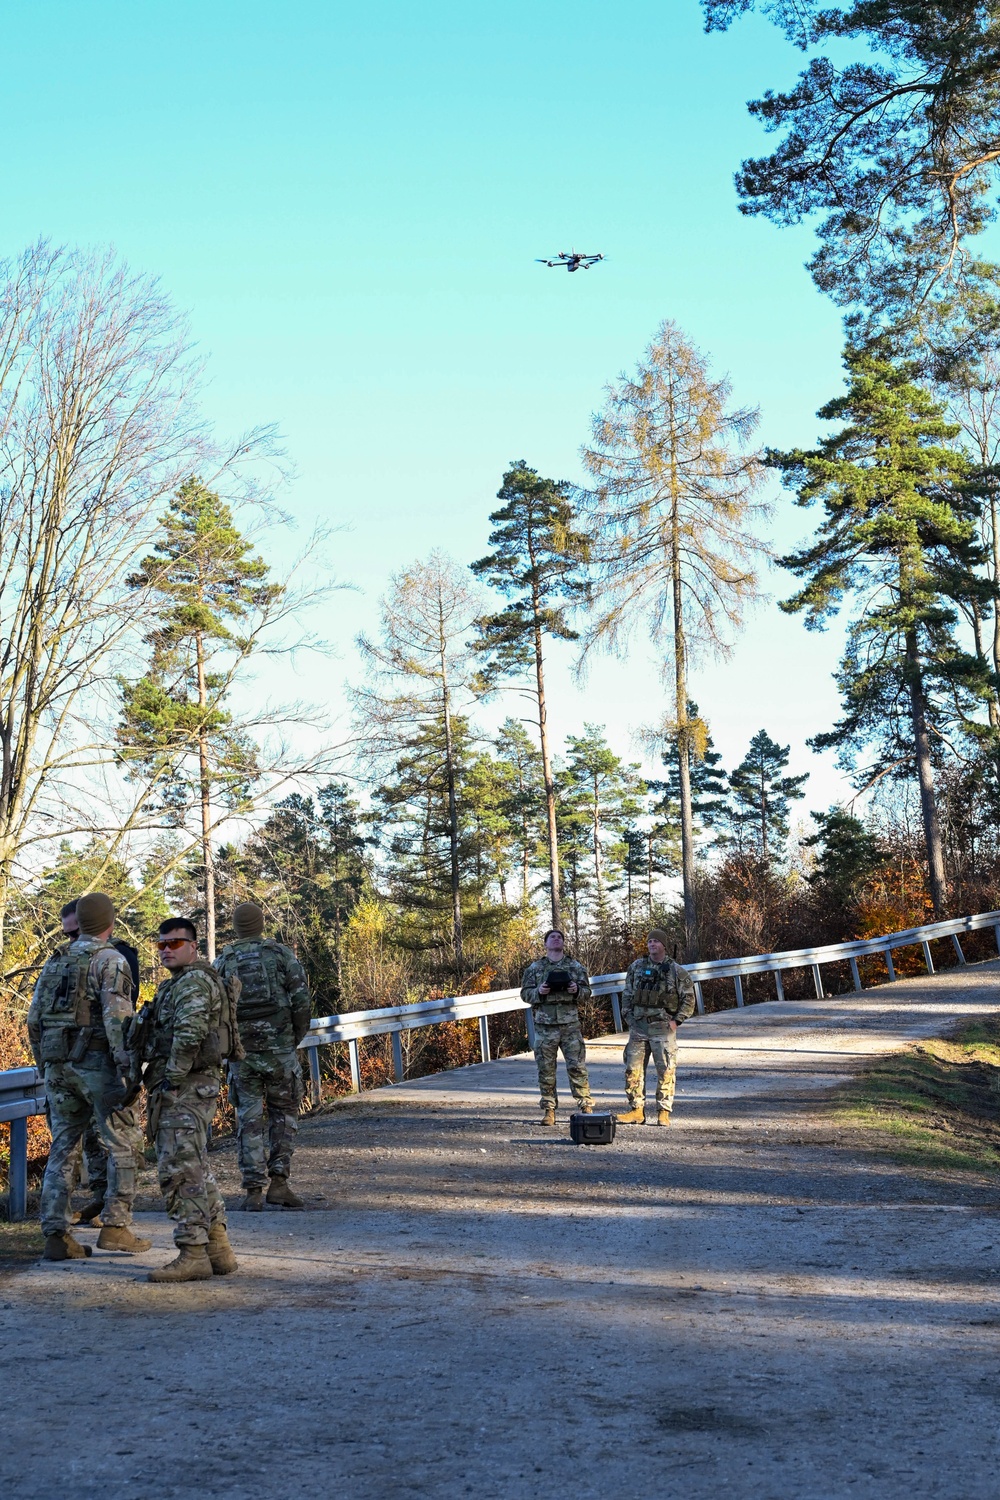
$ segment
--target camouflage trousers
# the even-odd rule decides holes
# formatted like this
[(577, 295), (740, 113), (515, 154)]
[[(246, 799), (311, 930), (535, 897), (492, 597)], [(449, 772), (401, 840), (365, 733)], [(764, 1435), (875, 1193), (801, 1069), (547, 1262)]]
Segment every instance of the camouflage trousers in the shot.
[(557, 1058), (560, 1048), (564, 1058), (573, 1096), (581, 1103), (590, 1101), (590, 1088), (586, 1062), (586, 1047), (579, 1020), (558, 1024), (540, 1023), (536, 1017), (534, 1025), (535, 1033), (534, 1054), (538, 1070), (541, 1108), (558, 1108), (557, 1083)]
[(81, 1173), (81, 1158), (86, 1164), (88, 1185), (92, 1198), (102, 1198), (106, 1195), (108, 1180), (108, 1155), (102, 1142), (96, 1123), (93, 1119), (85, 1130), (80, 1143), (75, 1150), (73, 1156), (73, 1168), (71, 1181), (74, 1185), (79, 1181)]
[[(209, 1130), (215, 1115), (220, 1087), (220, 1078), (200, 1073), (189, 1075), (181, 1084), (176, 1097), (163, 1099), (156, 1122), (155, 1141), (159, 1184), (165, 1199), (168, 1216), (175, 1221), (174, 1240), (178, 1246), (207, 1245), (211, 1225), (217, 1221), (226, 1226), (225, 1205), (208, 1165), (207, 1151)], [(155, 1107), (155, 1092), (151, 1099)]]
[[(298, 1115), (303, 1096), (303, 1079), (297, 1050), (248, 1054), (244, 1059), (230, 1064), (230, 1089), (237, 1115), (239, 1162), (244, 1188), (267, 1186), (269, 1175), (288, 1179), (298, 1126)], [(267, 1142), (265, 1147), (265, 1110), (267, 1118)]]
[(41, 1191), (41, 1222), (45, 1235), (64, 1233), (69, 1226), (69, 1199), (75, 1176), (78, 1143), (92, 1124), (107, 1155), (107, 1185), (102, 1216), (104, 1224), (118, 1228), (130, 1225), (135, 1194), (135, 1156), (141, 1140), (134, 1109), (115, 1109), (115, 1102), (122, 1097), (116, 1073), (107, 1057), (81, 1063), (47, 1063), (44, 1072), (52, 1142)]
[(670, 1112), (673, 1106), (676, 1080), (677, 1034), (666, 1021), (633, 1018), (629, 1026), (629, 1037), (623, 1053), (625, 1068), (625, 1089), (629, 1104), (633, 1109), (642, 1105), (645, 1099), (647, 1066), (651, 1057), (655, 1064), (657, 1077), (656, 1101), (658, 1109)]

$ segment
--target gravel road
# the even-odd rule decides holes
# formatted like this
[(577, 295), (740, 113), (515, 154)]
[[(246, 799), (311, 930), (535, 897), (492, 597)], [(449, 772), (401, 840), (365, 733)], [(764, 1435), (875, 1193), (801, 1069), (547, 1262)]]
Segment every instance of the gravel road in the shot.
[[(90, 1262), (37, 1266), (0, 1281), (0, 1386), (4, 1393), (0, 1493), (5, 1497), (294, 1497), (330, 1493), (368, 1500), (409, 1496), (612, 1500), (644, 1494), (782, 1500), (856, 1496), (993, 1500), (997, 1491), (1000, 1224), (994, 1182), (974, 1174), (920, 1174), (871, 1153), (832, 1123), (826, 1092), (865, 1058), (1000, 1003), (998, 963), (811, 1005), (761, 1005), (692, 1022), (684, 1030), (677, 1112), (670, 1130), (622, 1127), (612, 1147), (583, 1149), (539, 1127), (530, 1059), (510, 1059), (341, 1103), (304, 1124), (294, 1178), (311, 1211), (230, 1218), (242, 1273), (193, 1287), (151, 1287), (140, 1275), (171, 1253), (166, 1218), (153, 1209), (138, 1216), (155, 1249), (137, 1260), (96, 1253)], [(621, 1105), (620, 1038), (591, 1047), (598, 1095)], [(234, 1150), (226, 1145), (212, 1159), (230, 1203), (238, 1199)]]

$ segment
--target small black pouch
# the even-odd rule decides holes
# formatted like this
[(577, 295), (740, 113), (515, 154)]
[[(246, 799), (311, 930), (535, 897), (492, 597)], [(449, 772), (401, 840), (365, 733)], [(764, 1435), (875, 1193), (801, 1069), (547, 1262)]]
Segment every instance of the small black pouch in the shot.
[(590, 1114), (574, 1113), (570, 1116), (570, 1133), (573, 1143), (581, 1145), (603, 1145), (613, 1143), (616, 1131), (616, 1121), (614, 1115), (609, 1112), (595, 1113)]

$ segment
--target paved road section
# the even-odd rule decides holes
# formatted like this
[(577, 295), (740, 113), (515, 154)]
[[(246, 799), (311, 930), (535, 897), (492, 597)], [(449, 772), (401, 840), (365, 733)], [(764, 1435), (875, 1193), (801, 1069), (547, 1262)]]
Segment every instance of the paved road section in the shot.
[[(307, 1122), (295, 1166), (311, 1211), (231, 1218), (242, 1274), (193, 1287), (151, 1288), (140, 1275), (170, 1253), (163, 1214), (140, 1215), (156, 1244), (139, 1262), (97, 1253), (88, 1263), (39, 1267), (0, 1281), (0, 1388), (4, 1393), (0, 1491), (5, 1497), (294, 1497), (330, 1493), (370, 1500), (407, 1496), (542, 1500), (560, 1491), (585, 1500), (645, 1494), (783, 1500), (921, 1496), (992, 1500), (996, 1493), (1000, 1235), (994, 1183), (968, 1174), (919, 1174), (849, 1142), (834, 1128), (821, 1091), (873, 1054), (1000, 1004), (998, 964), (826, 1002), (751, 1007), (685, 1027), (682, 1087), (672, 1128), (622, 1128), (612, 1148), (581, 1149), (539, 1126), (530, 1065), (520, 1058), (370, 1095)], [(608, 1100), (620, 1098), (620, 1042), (593, 1046), (597, 1087)], [(230, 1202), (237, 1198), (234, 1151), (225, 1147), (212, 1156)]]

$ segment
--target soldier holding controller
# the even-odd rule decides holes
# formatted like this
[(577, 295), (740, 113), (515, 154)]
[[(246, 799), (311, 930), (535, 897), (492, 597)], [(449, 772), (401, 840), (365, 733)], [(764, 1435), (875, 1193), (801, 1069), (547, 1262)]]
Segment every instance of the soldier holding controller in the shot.
[(693, 1014), (695, 1007), (694, 985), (688, 973), (666, 955), (667, 933), (662, 929), (654, 927), (647, 937), (648, 958), (638, 958), (629, 966), (622, 997), (622, 1014), (629, 1031), (629, 1038), (624, 1050), (625, 1082), (629, 1111), (616, 1117), (621, 1124), (645, 1124), (645, 1081), (648, 1062), (653, 1058), (657, 1075), (657, 1125), (669, 1126), (675, 1091), (677, 1044), (677, 1027)]

